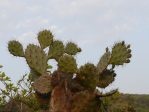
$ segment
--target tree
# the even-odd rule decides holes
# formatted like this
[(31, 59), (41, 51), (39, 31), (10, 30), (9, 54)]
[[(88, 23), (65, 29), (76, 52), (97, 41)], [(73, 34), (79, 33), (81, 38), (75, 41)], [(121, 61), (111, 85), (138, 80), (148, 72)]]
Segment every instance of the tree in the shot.
[[(61, 40), (55, 40), (53, 35), (51, 31), (47, 30), (39, 31), (37, 38), (40, 45), (29, 44), (24, 51), (22, 44), (15, 40), (9, 41), (8, 45), (8, 49), (11, 54), (15, 56), (25, 58), (28, 65), (30, 69), (30, 79), (32, 83), (32, 86), (35, 92), (34, 93), (40, 105), (41, 112), (98, 112), (102, 112), (103, 108), (102, 107), (102, 97), (106, 97), (111, 95), (117, 92), (117, 89), (116, 89), (104, 94), (100, 92), (98, 88), (105, 88), (109, 86), (115, 79), (116, 74), (115, 71), (115, 67), (125, 64), (130, 62), (131, 54), (130, 45), (126, 45), (124, 41), (115, 43), (111, 51), (107, 47), (105, 52), (99, 61), (97, 65), (91, 63), (87, 63), (78, 68), (75, 57), (81, 51), (81, 47), (80, 49), (76, 43), (70, 42), (66, 43), (66, 46)], [(51, 65), (48, 65), (48, 60), (54, 59), (57, 63), (58, 68), (53, 73), (50, 71)], [(46, 51), (49, 47), (48, 52)]]

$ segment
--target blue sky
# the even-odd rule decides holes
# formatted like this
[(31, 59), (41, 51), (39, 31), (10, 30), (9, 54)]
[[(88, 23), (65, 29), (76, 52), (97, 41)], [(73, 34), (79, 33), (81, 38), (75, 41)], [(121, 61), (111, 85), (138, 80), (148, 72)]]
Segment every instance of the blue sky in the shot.
[(0, 0), (0, 62), (4, 67), (2, 70), (6, 72), (10, 76), (14, 82), (20, 78), (24, 74), (29, 72), (28, 67), (24, 59), (16, 58), (9, 54), (7, 48), (7, 44), (9, 40), (15, 39), (23, 43), (24, 47), (29, 43), (37, 43), (36, 38), (38, 32), (43, 29), (50, 29), (53, 33), (56, 39), (62, 40), (66, 42), (69, 41), (73, 41), (77, 43), (83, 50), (77, 57), (77, 59), (79, 66), (87, 62), (91, 62), (96, 64), (107, 46), (112, 47), (113, 43), (118, 41), (125, 40), (126, 42), (131, 44), (132, 50), (133, 55), (131, 63), (122, 67), (116, 68), (117, 74), (116, 82), (109, 87), (112, 88), (119, 87), (120, 91), (125, 93), (129, 93), (148, 94), (149, 92), (149, 51), (146, 49), (149, 48), (149, 7), (148, 8), (149, 2), (148, 0), (35, 0)]

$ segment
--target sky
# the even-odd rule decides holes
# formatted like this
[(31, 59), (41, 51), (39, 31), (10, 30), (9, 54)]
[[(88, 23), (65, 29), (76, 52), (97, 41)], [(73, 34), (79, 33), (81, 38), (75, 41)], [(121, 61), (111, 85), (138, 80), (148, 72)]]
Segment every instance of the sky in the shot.
[(132, 52), (132, 56), (131, 63), (122, 67), (117, 67), (116, 70), (117, 76), (115, 82), (111, 84), (109, 88), (119, 88), (120, 91), (125, 93), (142, 94), (149, 94), (149, 51), (147, 50), (149, 47), (149, 6), (149, 0), (0, 0), (0, 63), (4, 66), (2, 69), (12, 80), (14, 82), (21, 78), (22, 74), (29, 73), (29, 69), (24, 58), (17, 58), (9, 54), (7, 47), (8, 41), (13, 40), (17, 40), (21, 42), (25, 49), (27, 44), (32, 43), (38, 44), (36, 39), (38, 32), (44, 29), (48, 29), (52, 31), (56, 39), (64, 40), (62, 41), (66, 42), (71, 41), (75, 42), (82, 48), (82, 52), (78, 54), (76, 58), (79, 66), (89, 62), (97, 64), (100, 58), (104, 52), (107, 45), (110, 49), (115, 42), (124, 40), (126, 43), (131, 44)]

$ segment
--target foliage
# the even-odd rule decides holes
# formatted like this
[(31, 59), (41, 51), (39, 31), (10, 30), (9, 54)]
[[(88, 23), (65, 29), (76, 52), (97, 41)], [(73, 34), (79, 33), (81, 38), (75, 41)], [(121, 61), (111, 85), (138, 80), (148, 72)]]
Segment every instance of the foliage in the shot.
[(149, 95), (145, 95), (141, 94), (143, 95), (133, 94), (122, 94), (122, 97), (131, 104), (133, 105), (136, 111), (137, 112), (148, 112), (149, 110)]
[(136, 112), (136, 111), (133, 104), (135, 102), (132, 102), (132, 103), (127, 100), (127, 99), (122, 96), (124, 95), (118, 92), (112, 96), (104, 98), (104, 102), (107, 107), (108, 111), (111, 112)]
[(23, 111), (24, 109), (24, 112), (34, 109), (34, 110), (38, 110), (39, 105), (35, 98), (33, 89), (31, 85), (32, 82), (30, 81), (28, 76), (30, 75), (25, 74), (17, 83), (16, 85), (12, 83), (11, 79), (7, 76), (6, 75), (4, 72), (0, 72), (0, 80), (3, 87), (4, 88), (0, 88), (0, 111), (3, 112), (12, 110), (16, 112), (18, 111), (19, 112), (22, 110), (19, 111), (20, 108), (21, 110), (21, 106)]
[(148, 112), (149, 110), (149, 95), (145, 95), (133, 94), (125, 94), (117, 92), (117, 93), (109, 97), (104, 98), (103, 100), (104, 104), (108, 109), (111, 112)]

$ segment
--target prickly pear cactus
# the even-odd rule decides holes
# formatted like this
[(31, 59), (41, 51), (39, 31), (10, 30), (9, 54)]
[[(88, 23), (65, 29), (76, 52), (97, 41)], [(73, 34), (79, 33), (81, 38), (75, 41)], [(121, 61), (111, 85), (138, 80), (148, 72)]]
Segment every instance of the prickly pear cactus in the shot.
[(15, 40), (11, 41), (9, 41), (8, 46), (9, 51), (12, 55), (22, 57), (24, 57), (24, 53), (22, 44), (19, 42)]
[(110, 51), (106, 51), (106, 53), (104, 53), (104, 54), (101, 58), (97, 66), (97, 70), (98, 74), (100, 74), (106, 69), (109, 64), (111, 56), (111, 55)]
[[(37, 38), (39, 42), (40, 46), (35, 45), (31, 44), (28, 45), (24, 53), (23, 46), (18, 41), (14, 40), (8, 43), (8, 48), (10, 53), (15, 56), (25, 58), (28, 65), (30, 69), (30, 76), (32, 81), (32, 85), (35, 92), (35, 95), (40, 105), (40, 111), (45, 112), (103, 112), (103, 108), (102, 97), (107, 97), (112, 95), (116, 93), (117, 89), (111, 91), (106, 93), (102, 93), (98, 88), (105, 88), (112, 84), (115, 79), (116, 75), (115, 67), (129, 63), (131, 56), (131, 52), (130, 45), (126, 45), (124, 41), (115, 43), (111, 50), (108, 48), (106, 48), (106, 52), (102, 55), (98, 62), (97, 66), (91, 63), (87, 63), (78, 68), (75, 56), (78, 53), (82, 51), (74, 42), (69, 42), (66, 44), (59, 40), (55, 40), (52, 33), (48, 30), (44, 30), (39, 32)], [(54, 58), (57, 63), (57, 69), (53, 72), (48, 70), (48, 64), (48, 60), (50, 60)], [(49, 52), (43, 49), (48, 47)]]
[(97, 68), (95, 68), (97, 67), (93, 64), (88, 63), (86, 64), (85, 65), (80, 67), (77, 73), (76, 79), (78, 79), (76, 80), (80, 82), (79, 83), (87, 89), (91, 91), (94, 91), (98, 82)]
[(52, 35), (51, 31), (47, 30), (42, 30), (44, 31), (40, 31), (38, 34), (38, 40), (40, 44), (41, 48), (43, 48), (43, 49), (49, 46), (53, 41), (53, 33)]
[(79, 52), (81, 52), (81, 48), (79, 48), (76, 44), (72, 42), (68, 42), (65, 48), (65, 53), (69, 54), (70, 55), (75, 55)]
[(46, 73), (47, 65), (48, 67), (47, 62), (47, 57), (44, 51), (38, 46), (31, 44), (29, 44), (26, 49), (25, 52), (25, 57), (28, 64), (30, 68), (34, 69), (36, 71), (42, 75), (42, 74)]
[(109, 84), (111, 84), (115, 79), (116, 74), (115, 74), (113, 70), (106, 70), (108, 69), (104, 70), (100, 75), (99, 78), (98, 87), (103, 88), (107, 88), (105, 87), (109, 86)]
[(33, 84), (33, 86), (34, 90), (40, 94), (44, 94), (42, 95), (50, 93), (52, 89), (51, 83), (51, 79), (50, 75), (46, 74), (44, 75), (43, 75), (36, 80)]
[(64, 53), (64, 47), (63, 42), (59, 40), (56, 40), (50, 45), (49, 50), (50, 48), (48, 55), (49, 60), (50, 59), (54, 59), (58, 60)]
[(50, 97), (50, 93), (52, 92), (51, 79), (50, 75), (49, 74), (45, 74), (41, 76), (36, 80), (35, 80), (33, 84), (32, 83), (33, 88), (36, 92), (36, 96), (37, 100), (39, 103), (41, 108), (46, 109), (50, 108), (49, 107)]
[(125, 63), (129, 63), (130, 61), (129, 57), (130, 59), (131, 57), (131, 52), (130, 45), (126, 45), (124, 41), (117, 43), (113, 46), (112, 50), (112, 54), (111, 57), (110, 64), (117, 65), (123, 65)]
[(67, 54), (63, 54), (65, 55), (61, 56), (58, 62), (58, 67), (60, 71), (68, 73), (76, 73), (77, 69), (77, 66), (75, 58), (72, 56)]

